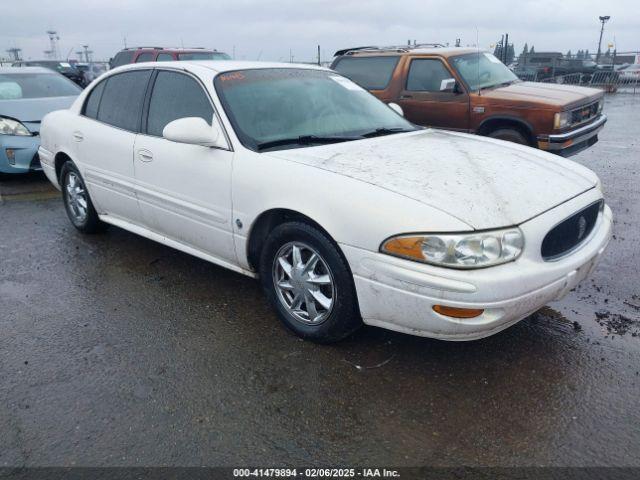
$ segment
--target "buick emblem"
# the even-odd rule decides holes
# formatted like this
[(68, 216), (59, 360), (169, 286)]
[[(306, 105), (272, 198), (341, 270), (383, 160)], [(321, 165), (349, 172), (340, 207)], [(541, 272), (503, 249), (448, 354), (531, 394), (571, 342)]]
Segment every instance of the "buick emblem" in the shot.
[(584, 216), (581, 216), (578, 221), (578, 240), (581, 240), (584, 235), (586, 231), (587, 226), (587, 222)]

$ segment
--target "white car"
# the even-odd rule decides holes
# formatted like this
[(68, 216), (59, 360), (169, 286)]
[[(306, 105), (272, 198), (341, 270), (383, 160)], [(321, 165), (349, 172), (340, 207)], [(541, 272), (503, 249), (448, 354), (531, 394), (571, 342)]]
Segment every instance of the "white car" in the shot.
[(73, 225), (82, 232), (93, 233), (109, 223), (252, 277), (259, 277), (267, 296), (285, 325), (302, 337), (326, 343), (342, 339), (364, 323), (412, 334), (451, 340), (471, 340), (497, 333), (567, 293), (589, 274), (603, 252), (611, 236), (612, 215), (595, 174), (574, 162), (531, 148), (482, 137), (416, 127), (401, 116), (396, 105), (386, 105), (349, 80), (329, 70), (306, 65), (220, 61), (133, 64), (111, 70), (90, 85), (69, 110), (53, 112), (42, 121), (40, 159), (47, 176), (63, 193), (64, 206)]
[(632, 64), (619, 71), (620, 76), (620, 80), (624, 82), (634, 83), (635, 82), (640, 82), (640, 64)]

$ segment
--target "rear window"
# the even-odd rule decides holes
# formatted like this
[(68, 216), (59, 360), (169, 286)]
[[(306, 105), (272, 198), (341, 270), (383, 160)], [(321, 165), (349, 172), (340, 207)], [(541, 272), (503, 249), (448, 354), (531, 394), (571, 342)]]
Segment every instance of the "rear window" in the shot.
[(344, 57), (338, 60), (333, 69), (352, 80), (364, 88), (371, 90), (381, 90), (386, 88), (389, 83), (394, 70), (399, 60), (399, 56), (382, 56), (380, 57)]
[(9, 100), (39, 98), (52, 97), (75, 96), (79, 94), (81, 90), (78, 86), (63, 76), (53, 73), (13, 73), (9, 74), (0, 74), (0, 100)]
[(122, 51), (117, 54), (113, 59), (111, 63), (111, 67), (113, 68), (133, 62), (132, 61), (134, 51)]

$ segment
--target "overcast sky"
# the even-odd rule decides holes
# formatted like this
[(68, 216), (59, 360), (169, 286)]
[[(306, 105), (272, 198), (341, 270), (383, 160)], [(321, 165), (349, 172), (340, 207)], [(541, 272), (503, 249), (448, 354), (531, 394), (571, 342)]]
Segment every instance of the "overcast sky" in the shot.
[(127, 46), (149, 45), (213, 47), (245, 60), (289, 60), (290, 50), (295, 60), (308, 61), (315, 59), (317, 44), (321, 45), (323, 59), (328, 60), (336, 49), (352, 46), (376, 44), (403, 44), (409, 39), (425, 42), (453, 43), (460, 37), (463, 45), (476, 44), (476, 34), (481, 47), (487, 48), (508, 31), (518, 54), (526, 41), (538, 50), (576, 51), (582, 49), (597, 50), (599, 30), (598, 15), (610, 15), (611, 19), (604, 29), (603, 50), (615, 39), (618, 51), (640, 50), (640, 0), (543, 0), (527, 1), (487, 0), (483, 2), (467, 0), (296, 0), (62, 0), (46, 1), (26, 0), (4, 0), (0, 15), (0, 56), (6, 56), (5, 49), (12, 47), (23, 48), (23, 58), (41, 59), (49, 45), (46, 29), (58, 30), (60, 56), (65, 59), (70, 51), (72, 59), (83, 44), (88, 44), (97, 59), (108, 59), (123, 47), (125, 36)]

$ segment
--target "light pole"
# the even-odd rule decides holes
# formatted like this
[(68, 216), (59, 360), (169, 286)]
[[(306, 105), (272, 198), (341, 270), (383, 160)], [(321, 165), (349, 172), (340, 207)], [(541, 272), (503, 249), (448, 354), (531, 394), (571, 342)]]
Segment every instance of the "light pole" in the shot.
[(598, 49), (596, 57), (596, 63), (598, 62), (601, 54), (601, 45), (604, 27), (605, 23), (610, 19), (610, 16), (599, 16), (599, 20), (601, 21), (601, 29), (599, 41), (598, 45)]

